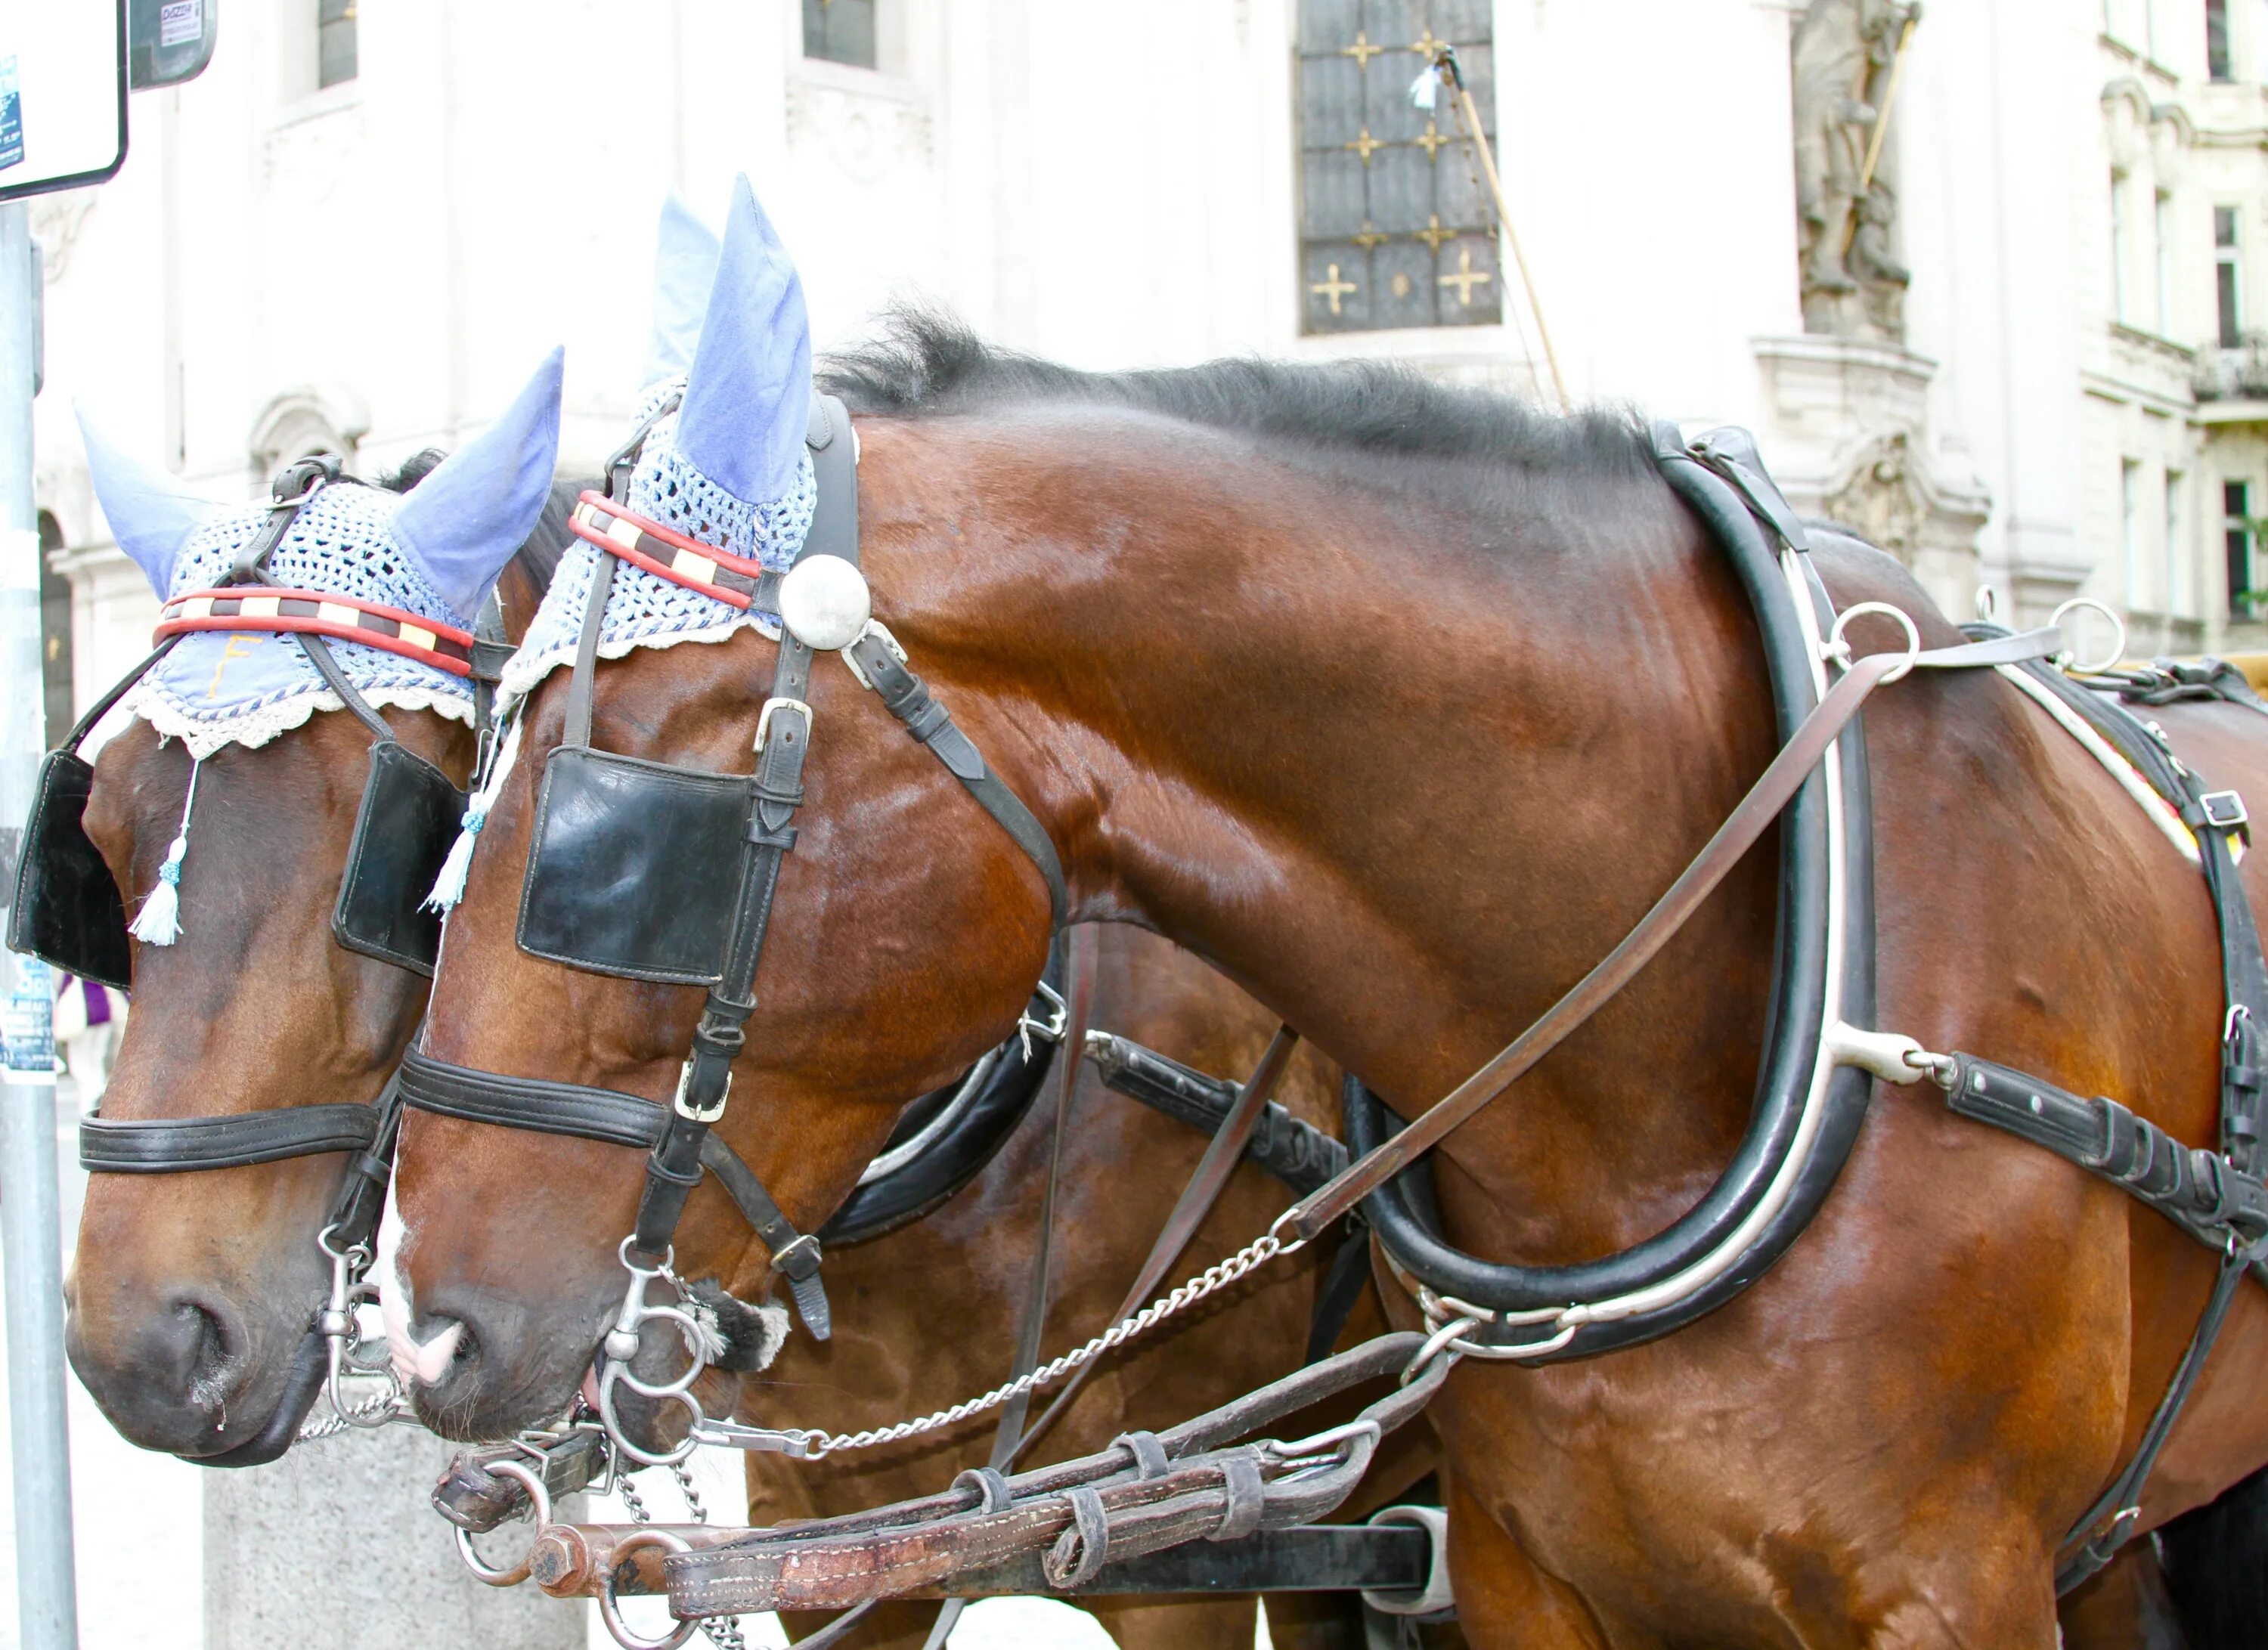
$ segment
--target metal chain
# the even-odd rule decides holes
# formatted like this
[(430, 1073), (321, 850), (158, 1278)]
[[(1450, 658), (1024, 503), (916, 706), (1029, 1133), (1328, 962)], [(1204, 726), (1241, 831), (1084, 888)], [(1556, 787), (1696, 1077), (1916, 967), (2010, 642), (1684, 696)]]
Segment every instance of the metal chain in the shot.
[[(700, 1623), (703, 1632), (718, 1650), (748, 1650), (736, 1616), (705, 1618)], [(710, 1520), (690, 1474), (681, 1463), (668, 1463), (670, 1471), (689, 1510), (693, 1523), (705, 1525)], [(638, 1494), (629, 1473), (620, 1476), (614, 1488), (637, 1525), (646, 1525), (652, 1521), (651, 1512)]]
[(1022, 1377), (983, 1395), (919, 1418), (849, 1434), (812, 1433), (808, 1446), (811, 1456), (865, 1448), (919, 1436), (992, 1410), (1020, 1395), (1046, 1386), (1236, 1281), (1273, 1258), (1304, 1247), (1304, 1240), (1284, 1241), (1272, 1229), (1241, 1249), (1083, 1344)]
[(351, 1428), (368, 1424), (383, 1414), (389, 1419), (404, 1418), (406, 1412), (397, 1393), (388, 1389), (350, 1406), (345, 1413), (336, 1412), (304, 1423), (296, 1436), (296, 1442), (306, 1443), (318, 1441), (342, 1434)]

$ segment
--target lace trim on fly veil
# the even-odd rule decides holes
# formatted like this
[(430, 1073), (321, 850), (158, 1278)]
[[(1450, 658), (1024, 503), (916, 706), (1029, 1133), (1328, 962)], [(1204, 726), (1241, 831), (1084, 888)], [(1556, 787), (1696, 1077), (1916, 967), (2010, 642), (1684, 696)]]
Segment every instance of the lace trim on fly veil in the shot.
[[(149, 724), (163, 739), (180, 739), (194, 759), (202, 760), (230, 743), (254, 749), (306, 723), (315, 712), (343, 711), (343, 701), (327, 689), (248, 706), (224, 718), (200, 717), (186, 711), (156, 684), (146, 680), (129, 691), (121, 709)], [(473, 719), (471, 701), (461, 694), (422, 687), (362, 688), (357, 689), (372, 707), (431, 711), (470, 727)]]
[[(639, 649), (665, 649), (686, 643), (719, 645), (747, 628), (773, 641), (781, 634), (776, 615), (740, 609), (626, 564), (616, 564), (596, 654), (601, 659), (619, 659)], [(573, 662), (600, 551), (579, 540), (568, 548), (521, 646), (504, 667), (497, 701), (498, 718), (524, 701), (552, 671)]]

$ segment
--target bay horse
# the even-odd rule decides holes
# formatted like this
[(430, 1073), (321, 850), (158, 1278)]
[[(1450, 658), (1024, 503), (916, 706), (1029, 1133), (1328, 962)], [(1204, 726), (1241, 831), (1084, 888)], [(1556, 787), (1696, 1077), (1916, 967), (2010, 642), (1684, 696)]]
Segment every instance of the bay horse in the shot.
[[(205, 759), (189, 913), (175, 945), (135, 947), (135, 1017), (105, 1116), (138, 1120), (372, 1101), (399, 1059), (425, 1006), (422, 978), (340, 947), (328, 921), (355, 824), (370, 734), (346, 714), (317, 714), (255, 750), (227, 748)], [(91, 1180), (70, 1296), (71, 1358), (107, 1417), (134, 1442), (208, 1462), (280, 1427), (279, 1450), (304, 1416), (284, 1396), (294, 1356), (328, 1278), (313, 1241), (337, 1182), (331, 1154), (184, 1175), (98, 1175)], [(972, 1183), (926, 1219), (835, 1252), (842, 1315), (831, 1345), (793, 1342), (766, 1384), (806, 1396), (840, 1425), (860, 1427), (949, 1401), (968, 1380), (1000, 1376), (974, 1340), (915, 1359), (890, 1353), (927, 1339), (954, 1314), (1012, 1319), (1026, 1290), (1041, 1198), (1029, 1166), (1048, 1147), (1053, 1105), (1042, 1101)], [(1089, 1066), (1071, 1099), (1049, 1310), (1062, 1324), (1098, 1323), (1123, 1291), (1204, 1140), (1194, 1129), (1103, 1091)], [(1101, 1381), (1063, 1418), (1054, 1447), (1088, 1447), (1277, 1374), (1298, 1360), (1321, 1268), (1307, 1263), (1257, 1283)], [(1211, 972), (1155, 938), (1115, 928), (1099, 942), (1092, 1020), (1213, 1072), (1248, 1070), (1273, 1023)], [(187, 758), (138, 719), (108, 740), (98, 758), (86, 825), (122, 888), (148, 887), (178, 821)], [(752, 1455), (751, 1493), (770, 1506), (840, 1513), (953, 1461), (982, 1461), (988, 1438), (977, 1425), (827, 1478)], [(1248, 1646), (1256, 1602), (1249, 1597), (1097, 1601), (1095, 1613), (1128, 1646)], [(498, 583), (506, 634), (523, 632), (556, 567), (578, 482), (562, 482)], [(1287, 1646), (1354, 1643), (1361, 1624), (1348, 1596), (1291, 1596), (1273, 1610), (1276, 1641)], [(463, 784), (474, 761), (471, 731), (434, 711), (387, 709), (399, 737)], [(1282, 1210), (1288, 1193), (1249, 1168), (1235, 1175), (1194, 1243), (1201, 1249)], [(1334, 1122), (1336, 1073), (1303, 1050), (1278, 1095), (1295, 1114), (1325, 1129)], [(934, 1606), (873, 1620), (849, 1643), (921, 1643)], [(1427, 1442), (1411, 1434), (1372, 1489), (1398, 1494), (1429, 1467)], [(440, 460), (425, 453), (383, 484), (406, 490)]]
[[(1605, 413), (1561, 419), (1373, 367), (1303, 369), (1252, 362), (1109, 377), (1051, 367), (918, 319), (825, 379), (859, 416), (859, 539), (879, 610), (940, 701), (1046, 831), (1069, 883), (1069, 917), (1152, 927), (1216, 966), (1407, 1116), (1419, 1115), (1550, 1004), (1627, 931), (1734, 806), (1775, 748), (1754, 622), (1719, 549), (1658, 475), (1644, 428)], [(1931, 1090), (1876, 1085), (1862, 1138), (1813, 1229), (1753, 1288), (1666, 1339), (1543, 1368), (1460, 1365), (1431, 1413), (1444, 1442), (1461, 1618), (1476, 1646), (2053, 1645), (2052, 1556), (2067, 1527), (2133, 1448), (2194, 1323), (2214, 1267), (2190, 1240), (2063, 1161), (1948, 1113)], [(2197, 879), (2089, 756), (2000, 681), (1980, 674), (1907, 682), (1872, 705), (1880, 1025), (2121, 1097), (2191, 1142), (2213, 1128), (2220, 1009), (2213, 916)], [(909, 1094), (1005, 1034), (1048, 947), (1049, 898), (1030, 859), (843, 671), (821, 661), (800, 838), (781, 873), (751, 1035), (720, 1131), (806, 1229), (842, 1200)], [(1690, 1207), (1740, 1140), (1756, 1076), (1773, 950), (1773, 864), (1756, 852), (1623, 994), (1434, 1153), (1443, 1227), (1458, 1248), (1492, 1260), (1560, 1264), (1628, 1248)], [(557, 1411), (580, 1381), (620, 1282), (614, 1253), (639, 1197), (634, 1153), (413, 1114), (398, 1155), (397, 1199), (421, 1336), (459, 1328), (454, 1360), (417, 1402), (464, 1433), (501, 1434)], [(694, 992), (596, 978), (518, 953), (512, 932), (541, 766), (526, 755), (499, 795), (439, 972), (427, 1046), (440, 1060), (668, 1098), (697, 1011)], [(726, 770), (744, 762), (773, 645), (746, 632), (719, 646), (607, 661), (596, 711), (608, 749)], [(2248, 1291), (2142, 1501), (2145, 1529), (2209, 1502), (2268, 1462), (2268, 1310)], [(2220, 784), (2262, 793), (2264, 746), (2246, 712), (2172, 705), (2160, 718), (2183, 758)], [(1894, 602), (1933, 646), (1958, 636), (1889, 557), (1837, 541), (1815, 557), (1836, 603)], [(527, 703), (526, 753), (559, 742), (566, 688), (555, 675)], [(715, 1248), (711, 1219), (700, 1262), (760, 1287), (765, 1254)]]
[[(373, 1101), (423, 1013), (429, 981), (410, 970), (341, 947), (329, 926), (370, 761), (371, 733), (350, 714), (320, 712), (254, 749), (227, 744), (198, 764), (199, 814), (180, 939), (171, 946), (133, 942), (132, 1013), (100, 1109), (103, 1117), (131, 1122)], [(287, 1402), (294, 1361), (329, 1278), (315, 1241), (340, 1184), (340, 1156), (334, 1153), (192, 1173), (93, 1175), (88, 1184), (67, 1293), (67, 1346), (73, 1366), (110, 1422), (133, 1444), (207, 1462), (262, 1440), (261, 1458), (282, 1452), (317, 1394), (304, 1383)], [(136, 717), (101, 747), (84, 824), (122, 891), (154, 888), (179, 821), (192, 762), (182, 746)], [(574, 486), (561, 486), (499, 576), (497, 590), (508, 632), (523, 629), (538, 605), (563, 543)], [(401, 742), (463, 785), (474, 767), (474, 731), (433, 710), (392, 706), (384, 711)], [(397, 491), (416, 487), (443, 459), (429, 450), (382, 484)]]

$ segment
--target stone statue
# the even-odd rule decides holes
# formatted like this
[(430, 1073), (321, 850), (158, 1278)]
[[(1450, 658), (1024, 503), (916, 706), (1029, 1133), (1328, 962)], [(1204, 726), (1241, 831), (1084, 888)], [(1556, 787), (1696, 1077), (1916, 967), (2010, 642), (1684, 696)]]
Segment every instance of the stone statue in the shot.
[(1870, 179), (1865, 166), (1901, 41), (1920, 13), (1911, 0), (1811, 0), (1794, 29), (1792, 46), (1795, 166), (1801, 245), (1800, 282), (1807, 330), (1897, 340), (1902, 335), (1902, 299), (1911, 276), (1895, 254), (1895, 148), (1885, 143)]

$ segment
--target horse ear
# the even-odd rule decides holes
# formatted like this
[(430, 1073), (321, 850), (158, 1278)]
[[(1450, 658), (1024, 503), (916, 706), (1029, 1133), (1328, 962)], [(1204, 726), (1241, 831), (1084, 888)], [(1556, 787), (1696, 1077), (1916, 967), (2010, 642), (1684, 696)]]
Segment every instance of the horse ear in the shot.
[(747, 504), (779, 498), (793, 486), (802, 461), (812, 390), (812, 349), (804, 296), (794, 265), (743, 177), (738, 180), (714, 287), (709, 301), (674, 439), (677, 446), (704, 477)]
[(674, 193), (666, 199), (660, 213), (654, 273), (652, 332), (647, 360), (639, 382), (647, 386), (686, 372), (691, 364), (719, 262), (721, 245), (715, 234)]
[(161, 602), (168, 598), (177, 555), (189, 533), (213, 513), (217, 505), (188, 490), (177, 477), (131, 458), (100, 432), (83, 409), (76, 409), (95, 496), (117, 543), (143, 571)]
[(394, 538), (413, 557), (445, 600), (459, 614), (473, 615), (514, 553), (532, 532), (549, 497), (556, 464), (564, 350), (555, 350), (503, 415), (494, 424), (445, 460), (405, 496), (391, 523)]

